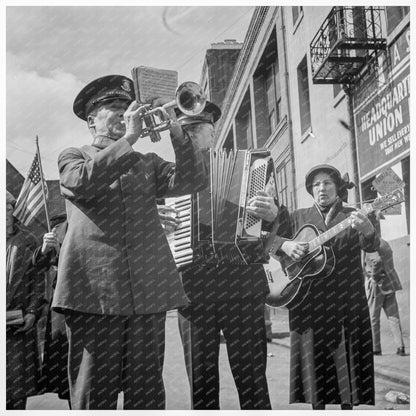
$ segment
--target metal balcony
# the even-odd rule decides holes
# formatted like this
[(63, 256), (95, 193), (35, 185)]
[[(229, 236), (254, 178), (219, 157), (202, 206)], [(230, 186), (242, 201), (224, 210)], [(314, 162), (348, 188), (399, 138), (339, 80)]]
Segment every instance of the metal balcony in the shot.
[(386, 49), (386, 39), (382, 37), (381, 19), (384, 9), (375, 7), (344, 7), (337, 6), (332, 9), (310, 44), (312, 72), (313, 82), (317, 84), (348, 84), (353, 83), (355, 78), (361, 71), (375, 51)]

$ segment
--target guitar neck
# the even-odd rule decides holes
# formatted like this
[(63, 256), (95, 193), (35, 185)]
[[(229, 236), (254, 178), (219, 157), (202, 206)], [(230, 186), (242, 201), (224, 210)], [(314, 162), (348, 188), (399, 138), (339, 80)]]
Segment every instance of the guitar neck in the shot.
[(347, 228), (351, 225), (351, 221), (350, 217), (348, 217), (333, 227), (318, 236), (309, 242), (309, 251), (312, 251), (325, 243)]
[[(402, 189), (397, 189), (374, 200), (372, 204), (368, 203), (364, 204), (363, 208), (358, 211), (367, 216), (371, 212), (377, 210), (381, 211), (404, 201), (404, 193)], [(348, 217), (330, 229), (319, 235), (313, 239), (308, 243), (310, 252), (314, 250), (328, 241), (344, 230), (351, 226), (351, 218)], [(276, 254), (274, 246), (280, 240), (276, 237), (273, 241), (269, 250), (270, 253)]]
[[(393, 191), (374, 200), (372, 204), (368, 203), (364, 205), (362, 209), (358, 211), (367, 216), (371, 212), (377, 210), (382, 210), (400, 203), (404, 201), (404, 194), (401, 189), (397, 189)], [(347, 228), (351, 225), (351, 221), (350, 216), (330, 229), (323, 233), (319, 235), (311, 241), (309, 243), (309, 250), (312, 251), (322, 245)]]

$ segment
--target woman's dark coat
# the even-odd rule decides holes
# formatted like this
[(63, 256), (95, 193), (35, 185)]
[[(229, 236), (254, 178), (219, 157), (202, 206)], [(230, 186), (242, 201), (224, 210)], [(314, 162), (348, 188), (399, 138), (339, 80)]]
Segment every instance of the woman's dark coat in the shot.
[[(328, 242), (334, 252), (336, 260), (335, 268), (331, 275), (322, 279), (314, 279), (308, 296), (301, 304), (289, 310), (289, 319), (291, 337), (290, 382), (290, 403), (298, 402), (332, 404), (350, 403), (354, 405), (363, 404), (374, 405), (374, 375), (371, 327), (361, 264), (361, 249), (368, 251), (375, 251), (380, 243), (377, 235), (367, 240), (350, 226)], [(320, 211), (316, 206), (306, 209), (300, 209), (294, 212), (286, 225), (281, 227), (280, 236), (291, 237), (303, 224), (315, 224), (321, 233), (332, 227), (350, 215), (353, 209), (345, 208), (338, 200), (332, 217), (327, 226)]]
[[(15, 226), (16, 232), (6, 240), (6, 307), (8, 311), (21, 309), (24, 315), (30, 312), (39, 316), (43, 304), (44, 286), (44, 280), (34, 269), (31, 262), (33, 253), (38, 243), (33, 235), (25, 227)], [(38, 394), (38, 383), (40, 366), (36, 322), (32, 328), (23, 333), (16, 333), (17, 326), (7, 326), (6, 333), (6, 386), (8, 399), (19, 399)]]

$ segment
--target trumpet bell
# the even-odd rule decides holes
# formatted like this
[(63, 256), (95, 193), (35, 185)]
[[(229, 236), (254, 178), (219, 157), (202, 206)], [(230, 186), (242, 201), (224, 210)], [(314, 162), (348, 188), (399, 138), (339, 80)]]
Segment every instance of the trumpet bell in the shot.
[[(152, 108), (147, 104), (143, 105), (144, 111), (142, 117), (145, 121), (146, 127), (142, 129), (141, 137), (150, 136), (153, 143), (161, 139), (159, 132), (169, 129), (172, 121), (167, 111), (168, 109), (176, 107), (184, 114), (189, 117), (196, 116), (204, 110), (207, 100), (203, 90), (196, 82), (188, 81), (183, 83), (177, 88), (174, 100), (165, 104), (160, 107)], [(155, 120), (157, 116), (159, 120)]]
[(201, 86), (193, 81), (188, 81), (183, 83), (177, 88), (176, 97), (176, 104), (179, 110), (184, 114), (190, 116), (194, 116), (200, 114), (204, 110), (206, 103), (206, 97), (204, 92)]

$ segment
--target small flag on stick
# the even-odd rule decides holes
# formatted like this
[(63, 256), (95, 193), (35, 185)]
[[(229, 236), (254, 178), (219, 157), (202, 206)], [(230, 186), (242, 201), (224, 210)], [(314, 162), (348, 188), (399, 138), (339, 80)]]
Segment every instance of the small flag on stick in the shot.
[(46, 210), (46, 197), (45, 199), (46, 185), (42, 173), (40, 159), (39, 147), (37, 145), (37, 150), (33, 161), (27, 176), (25, 180), (17, 200), (13, 215), (24, 225), (29, 225), (35, 217), (36, 217), (44, 206)]

